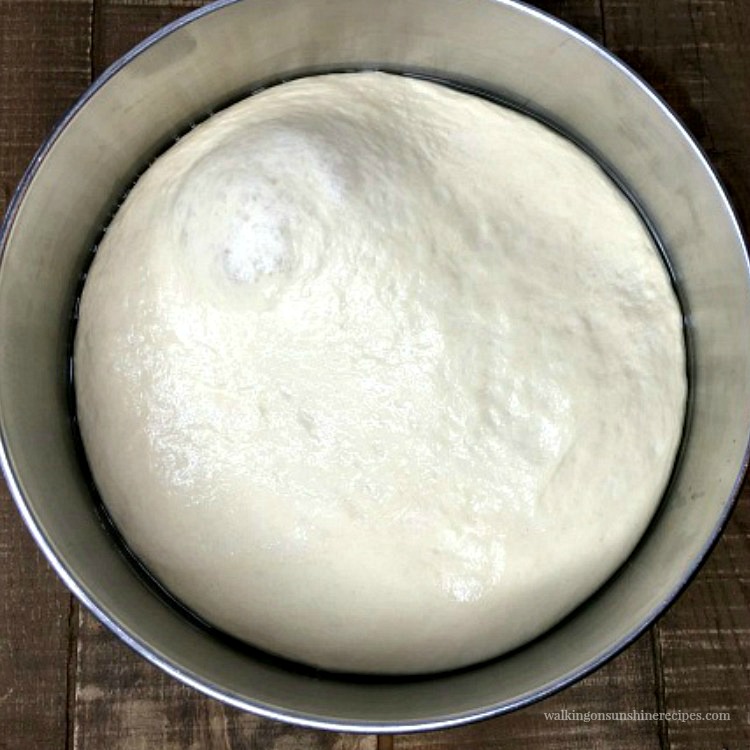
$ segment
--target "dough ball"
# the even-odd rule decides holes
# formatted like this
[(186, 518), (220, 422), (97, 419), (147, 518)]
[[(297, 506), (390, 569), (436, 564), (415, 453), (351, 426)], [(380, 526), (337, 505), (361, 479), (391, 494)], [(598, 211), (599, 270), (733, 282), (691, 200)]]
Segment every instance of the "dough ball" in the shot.
[(528, 116), (433, 83), (378, 72), (311, 77), (271, 88), (219, 113), (189, 133), (148, 169), (123, 203), (98, 250), (83, 291), (75, 348), (75, 386), (85, 451), (103, 500), (131, 548), (173, 595), (214, 625), (269, 652), (330, 670), (375, 673), (433, 672), (471, 664), (519, 646), (551, 627), (595, 591), (629, 555), (653, 515), (669, 476), (682, 430), (686, 385), (681, 314), (658, 250), (633, 207), (593, 160), (573, 144)]

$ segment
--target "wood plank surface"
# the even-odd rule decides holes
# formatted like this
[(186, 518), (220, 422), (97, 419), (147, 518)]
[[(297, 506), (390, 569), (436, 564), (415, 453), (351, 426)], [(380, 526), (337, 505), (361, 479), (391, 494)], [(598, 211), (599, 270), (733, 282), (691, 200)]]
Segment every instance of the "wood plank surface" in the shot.
[(604, 41), (604, 19), (600, 0), (533, 0), (529, 4), (573, 26), (577, 29), (589, 35), (600, 43)]
[(129, 650), (90, 615), (82, 611), (79, 633), (78, 663), (73, 748), (77, 750), (242, 750), (253, 748), (273, 750), (377, 750), (375, 737), (338, 734), (300, 729), (279, 722), (261, 719), (226, 706), (182, 685)]
[[(180, 685), (135, 655), (84, 611), (79, 612), (36, 550), (5, 494), (0, 496), (0, 736), (0, 748), (69, 748), (119, 750), (196, 748), (348, 748), (412, 750), (419, 748), (641, 748), (750, 748), (750, 492), (746, 489), (740, 506), (703, 572), (665, 618), (631, 648), (593, 675), (559, 695), (507, 717), (456, 730), (379, 739), (299, 730), (237, 712)], [(619, 54), (664, 96), (703, 144), (728, 187), (744, 220), (750, 219), (750, 4), (743, 0), (541, 0), (531, 3), (578, 27)], [(4, 208), (24, 166), (50, 127), (94, 75), (153, 30), (205, 2), (197, 0), (0, 0), (0, 212)], [(729, 711), (730, 721), (672, 720), (586, 723), (548, 719), (544, 713), (564, 710), (581, 712), (646, 711)]]
[[(66, 747), (67, 721), (69, 629), (72, 597), (53, 573), (25, 529), (4, 485), (0, 482), (0, 748), (9, 750)], [(91, 2), (75, 0), (67, 2), (19, 2), (0, 0), (0, 215), (4, 212), (16, 183), (47, 132), (89, 83)]]
[(422, 735), (402, 735), (394, 738), (394, 750), (449, 750), (456, 747), (465, 750), (493, 750), (503, 748), (541, 748), (553, 750), (577, 750), (581, 748), (616, 748), (620, 750), (658, 750), (662, 746), (659, 723), (654, 721), (636, 722), (595, 721), (588, 723), (576, 720), (546, 718), (544, 713), (569, 712), (579, 714), (590, 712), (627, 712), (636, 709), (652, 712), (657, 710), (651, 634), (646, 634), (617, 658), (584, 680), (555, 696), (513, 714), (466, 727)]
[(67, 672), (69, 619), (71, 612), (71, 596), (52, 572), (23, 526), (6, 489), (0, 488), (0, 626), (0, 750), (14, 750), (21, 748), (65, 747), (67, 728)]
[(660, 622), (657, 631), (663, 676), (665, 710), (685, 712), (729, 712), (730, 720), (683, 721), (677, 720), (667, 722), (668, 747), (674, 750), (698, 748), (750, 748), (750, 491), (746, 486), (740, 505), (722, 538), (702, 571), (680, 600)]
[(208, 3), (200, 0), (97, 0), (93, 34), (93, 49), (92, 54), (94, 71), (98, 75), (109, 65), (141, 41), (168, 23), (193, 10)]

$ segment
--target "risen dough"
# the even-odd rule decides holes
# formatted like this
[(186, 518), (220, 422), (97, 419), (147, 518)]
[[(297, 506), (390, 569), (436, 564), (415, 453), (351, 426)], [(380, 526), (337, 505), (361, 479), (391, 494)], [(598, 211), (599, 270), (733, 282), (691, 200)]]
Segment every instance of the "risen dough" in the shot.
[(680, 312), (657, 250), (631, 205), (591, 159), (571, 143), (526, 116), (441, 86), (386, 74), (368, 73), (309, 78), (266, 90), (213, 117), (175, 145), (142, 176), (115, 217), (93, 263), (82, 297), (75, 350), (76, 386), (81, 430), (93, 475), (109, 510), (133, 550), (176, 597), (223, 630), (277, 654), (333, 670), (385, 673), (427, 672), (466, 665), (518, 646), (551, 626), (594, 591), (626, 558), (643, 532), (665, 487), (681, 433), (686, 387)]

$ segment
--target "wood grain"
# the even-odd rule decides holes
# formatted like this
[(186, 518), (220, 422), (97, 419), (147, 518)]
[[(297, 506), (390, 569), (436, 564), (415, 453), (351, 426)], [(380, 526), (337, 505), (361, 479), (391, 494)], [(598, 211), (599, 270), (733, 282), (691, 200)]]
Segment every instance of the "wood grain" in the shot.
[(22, 523), (5, 487), (0, 486), (0, 637), (0, 750), (14, 750), (21, 748), (64, 748), (67, 728), (66, 723), (68, 631), (71, 602), (71, 596), (49, 568)]
[(656, 631), (663, 672), (665, 710), (700, 713), (729, 712), (729, 720), (667, 721), (668, 746), (674, 750), (697, 747), (750, 748), (750, 491), (746, 486), (739, 505), (727, 529), (704, 568), (679, 601), (660, 622)]
[(604, 23), (600, 0), (533, 0), (529, 4), (571, 25), (600, 42), (604, 42)]
[(553, 750), (577, 750), (581, 748), (617, 748), (621, 750), (657, 750), (661, 747), (659, 724), (653, 721), (631, 722), (594, 721), (589, 723), (545, 717), (545, 713), (561, 712), (565, 709), (570, 712), (625, 712), (637, 709), (651, 712), (657, 709), (650, 633), (646, 635), (603, 668), (560, 694), (507, 716), (466, 727), (423, 735), (403, 735), (395, 738), (393, 750), (448, 750), (454, 748), (477, 750), (498, 750), (506, 748), (543, 748)]
[(207, 4), (209, 0), (96, 0), (92, 56), (93, 66), (96, 75), (100, 74), (105, 68), (148, 36), (170, 22), (195, 9)]
[[(72, 598), (48, 566), (20, 520), (5, 487), (0, 480), (0, 665), (0, 748), (11, 750), (22, 748), (64, 748), (67, 734), (67, 668)], [(89, 83), (90, 70), (89, 53), (91, 2), (75, 0), (67, 2), (16, 2), (0, 0), (0, 199), (0, 211), (2, 215), (26, 165), (51, 127)]]
[(267, 750), (376, 750), (375, 737), (346, 735), (299, 729), (282, 723), (260, 719), (237, 711), (182, 685), (129, 650), (90, 615), (82, 611), (80, 619), (74, 738), (73, 750), (226, 750), (241, 750), (252, 748)]
[(29, 161), (44, 138), (58, 119), (83, 91), (90, 81), (90, 28), (93, 0), (50, 0), (43, 2), (24, 0), (0, 0), (0, 69), (2, 76), (0, 93), (0, 212), (4, 212), (7, 202)]

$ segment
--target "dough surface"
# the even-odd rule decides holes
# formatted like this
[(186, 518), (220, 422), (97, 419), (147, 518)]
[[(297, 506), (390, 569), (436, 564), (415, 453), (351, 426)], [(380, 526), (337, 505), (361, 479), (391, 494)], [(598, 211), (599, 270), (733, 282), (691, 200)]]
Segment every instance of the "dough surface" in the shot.
[(83, 291), (75, 347), (75, 382), (81, 433), (94, 478), (111, 515), (135, 553), (173, 594), (215, 626), (273, 653), (331, 670), (379, 673), (429, 672), (467, 665), (510, 650), (548, 629), (598, 588), (628, 556), (654, 513), (671, 471), (682, 428), (686, 384), (681, 315), (662, 259), (632, 206), (588, 155), (526, 115), (435, 84), (376, 72), (307, 78), (268, 89), (214, 116), (179, 141), (144, 173), (119, 210), (97, 252)]

